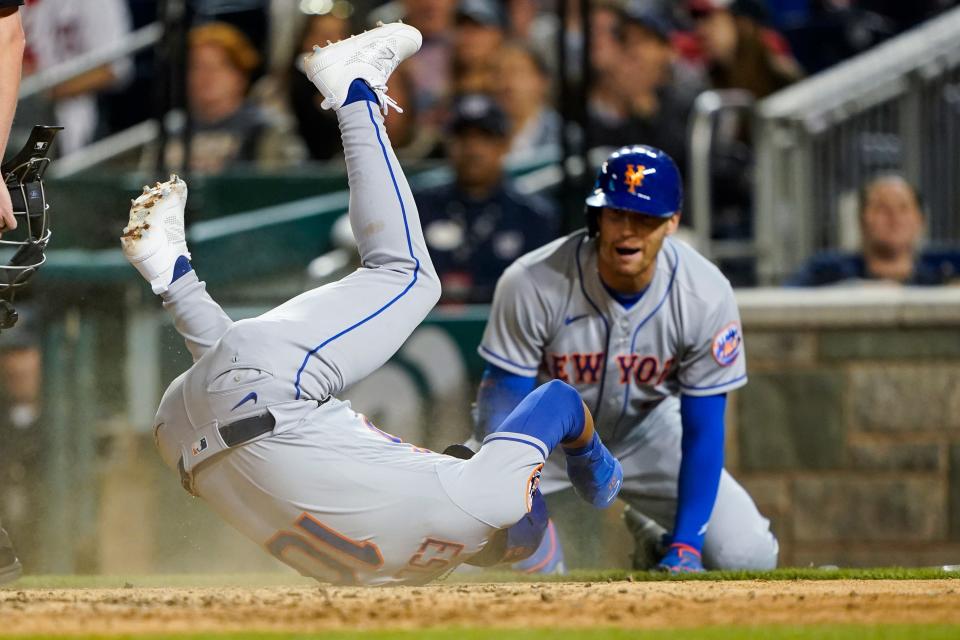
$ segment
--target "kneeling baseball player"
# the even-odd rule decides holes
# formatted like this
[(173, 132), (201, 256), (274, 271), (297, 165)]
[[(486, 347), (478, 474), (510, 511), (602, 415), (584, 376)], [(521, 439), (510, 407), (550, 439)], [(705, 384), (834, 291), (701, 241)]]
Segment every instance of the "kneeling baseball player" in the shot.
[(611, 504), (619, 490), (623, 471), (594, 431), (592, 418), (575, 389), (559, 381), (545, 385), (525, 398), (471, 459), (463, 459), (414, 447), (382, 431), (334, 395), (377, 369), (398, 349), (438, 300), (441, 289), (424, 241), (413, 197), (387, 137), (380, 110), (398, 106), (386, 94), (386, 80), (397, 65), (420, 48), (421, 34), (409, 25), (391, 24), (319, 49), (305, 59), (305, 71), (324, 96), (323, 108), (336, 110), (342, 135), (350, 189), (349, 215), (363, 267), (340, 281), (309, 291), (254, 319), (233, 322), (209, 295), (191, 266), (182, 223), (187, 187), (177, 177), (148, 189), (133, 203), (121, 243), (126, 257), (161, 296), (195, 361), (192, 367), (173, 381), (163, 396), (155, 421), (155, 440), (166, 464), (179, 472), (184, 488), (203, 499), (230, 524), (304, 575), (341, 584), (423, 583), (464, 562), (487, 565), (526, 557), (539, 545), (546, 526), (546, 511), (537, 485), (545, 459), (559, 444), (567, 454), (569, 478), (582, 497), (600, 508)]
[[(478, 438), (489, 432), (542, 380), (560, 379), (576, 387), (593, 410), (597, 429), (623, 464), (625, 476), (621, 497), (630, 505), (625, 517), (637, 543), (635, 569), (650, 565), (671, 573), (699, 572), (708, 569), (774, 569), (778, 555), (778, 542), (747, 491), (724, 468), (726, 394), (746, 384), (747, 376), (739, 314), (731, 285), (717, 268), (687, 244), (670, 238), (679, 223), (682, 205), (682, 178), (674, 161), (660, 149), (636, 144), (612, 152), (599, 170), (594, 191), (586, 199), (586, 227), (517, 259), (500, 278), (479, 352), (488, 362), (478, 395)], [(544, 572), (560, 565), (562, 541), (575, 527), (561, 527), (522, 568)], [(552, 459), (543, 471), (543, 491), (549, 495), (567, 488), (563, 459)]]

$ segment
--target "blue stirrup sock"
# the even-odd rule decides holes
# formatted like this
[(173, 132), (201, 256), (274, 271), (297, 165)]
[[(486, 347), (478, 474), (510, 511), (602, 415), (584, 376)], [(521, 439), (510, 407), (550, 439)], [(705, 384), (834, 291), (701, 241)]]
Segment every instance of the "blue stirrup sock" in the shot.
[(357, 78), (352, 81), (348, 89), (348, 92), (342, 106), (345, 106), (356, 102), (365, 101), (375, 102), (379, 104), (378, 98), (374, 92), (364, 80)]

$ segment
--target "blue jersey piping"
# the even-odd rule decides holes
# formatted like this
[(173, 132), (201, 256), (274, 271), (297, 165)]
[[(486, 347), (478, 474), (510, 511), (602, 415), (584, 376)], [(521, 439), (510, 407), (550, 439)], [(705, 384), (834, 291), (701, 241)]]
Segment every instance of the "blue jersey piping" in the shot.
[(680, 384), (681, 388), (690, 390), (701, 391), (711, 390), (731, 385), (741, 381), (747, 378), (747, 373), (729, 381), (714, 385), (702, 387), (691, 386)]
[(527, 366), (516, 363), (498, 354), (481, 344), (479, 348), (482, 352), (497, 360), (515, 367), (526, 370), (538, 371), (539, 366)]
[[(669, 282), (665, 292), (653, 310), (639, 323), (635, 329), (631, 340), (630, 353), (634, 353), (636, 341), (639, 331), (651, 318), (655, 316), (662, 307), (672, 290), (675, 280), (679, 265), (679, 256), (676, 249), (671, 243), (669, 246), (673, 250), (674, 262)], [(617, 420), (617, 425), (626, 413), (629, 399), (630, 391), (633, 385), (628, 380), (625, 386), (624, 396), (624, 400), (621, 413)]]
[(605, 315), (601, 311), (596, 303), (590, 297), (587, 293), (583, 277), (580, 254), (587, 238), (586, 232), (583, 235), (575, 253), (578, 275), (581, 291), (588, 302), (594, 309), (603, 321), (606, 333), (603, 366), (596, 404), (593, 411), (594, 422), (598, 422), (603, 405), (603, 392), (605, 385), (605, 381), (608, 364), (610, 341), (610, 330), (609, 323)]

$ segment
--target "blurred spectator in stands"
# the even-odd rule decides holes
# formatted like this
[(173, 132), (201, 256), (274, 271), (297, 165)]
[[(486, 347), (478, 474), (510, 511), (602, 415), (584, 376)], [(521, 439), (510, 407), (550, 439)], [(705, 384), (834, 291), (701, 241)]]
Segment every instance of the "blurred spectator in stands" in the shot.
[(339, 156), (342, 152), (338, 122), (335, 112), (322, 110), (320, 104), (324, 98), (301, 70), (303, 56), (311, 52), (314, 45), (325, 46), (328, 40), (334, 42), (351, 36), (350, 26), (347, 21), (329, 14), (308, 16), (296, 44), (288, 68), (287, 88), (289, 103), (296, 122), (296, 130), (306, 146), (311, 160), (325, 161)]
[(830, 252), (815, 256), (786, 282), (787, 286), (818, 286), (849, 282), (878, 281), (911, 285), (939, 285), (957, 276), (957, 254), (921, 254), (920, 245), (925, 225), (925, 221), (920, 194), (908, 181), (897, 175), (883, 175), (868, 182), (861, 192), (859, 220), (861, 233), (861, 250), (857, 254)]
[[(157, 94), (156, 47), (147, 47), (131, 55), (131, 69), (129, 81), (125, 83), (122, 89), (99, 94), (98, 99), (101, 123), (104, 127), (104, 135), (113, 134), (157, 116), (159, 106), (154, 98)], [(158, 18), (158, 3), (154, 0), (126, 0), (131, 19), (131, 30), (135, 31), (155, 22)], [(144, 96), (151, 96), (150, 100), (144, 100)]]
[[(27, 41), (24, 57), (24, 76), (44, 71), (118, 44), (131, 30), (131, 21), (126, 0), (74, 0), (67, 2), (52, 0), (30, 0), (23, 9), (23, 23)], [(131, 59), (124, 57), (116, 61), (96, 67), (56, 86), (49, 93), (57, 123), (66, 128), (58, 137), (57, 146), (65, 155), (77, 150), (95, 140), (99, 126), (97, 93), (121, 88), (132, 74)]]
[(497, 0), (461, 0), (456, 11), (453, 66), (454, 90), (456, 94), (492, 92), (499, 79), (494, 80), (494, 61), (498, 51), (505, 38), (505, 15)]
[[(423, 36), (423, 43), (418, 54), (405, 62), (407, 77), (412, 84), (410, 108), (416, 115), (416, 134), (429, 139), (439, 139), (448, 118), (448, 101), (452, 91), (451, 61), (453, 52), (454, 22), (457, 0), (395, 0), (370, 13), (369, 19), (387, 22), (401, 19), (419, 29)], [(408, 108), (404, 102), (404, 110)]]
[[(627, 101), (620, 88), (622, 74), (618, 68), (624, 57), (622, 42), (622, 26), (625, 21), (625, 15), (620, 4), (610, 1), (596, 3), (591, 9), (591, 42), (590, 61), (592, 73), (592, 81), (589, 90), (587, 110), (588, 111), (590, 142), (591, 146), (607, 146), (608, 133), (624, 126), (627, 119)], [(599, 155), (605, 158), (608, 154), (604, 150)]]
[(504, 172), (503, 164), (508, 148), (509, 132), (506, 116), (490, 96), (475, 94), (461, 97), (455, 104), (448, 153), (456, 177), (452, 184), (419, 192), (415, 195), (431, 256), (441, 279), (443, 303), (487, 303), (491, 301), (496, 282), (504, 269), (517, 257), (555, 238), (559, 228), (558, 212), (543, 198), (519, 194)]
[[(758, 100), (787, 86), (801, 77), (801, 70), (791, 54), (788, 43), (780, 34), (766, 26), (767, 16), (762, 0), (688, 0), (686, 5), (694, 24), (695, 41), (711, 87), (718, 90), (737, 89), (745, 91)], [(753, 158), (748, 117), (742, 113), (728, 111), (721, 114), (713, 128), (714, 134), (711, 150), (710, 202), (712, 214), (711, 233), (714, 239), (748, 239), (753, 233), (752, 172)], [(754, 261), (749, 258), (729, 258), (718, 261), (720, 268), (736, 287), (755, 282)]]
[(686, 142), (687, 122), (695, 97), (704, 87), (702, 80), (689, 66), (677, 60), (670, 42), (672, 24), (662, 15), (636, 8), (635, 4), (628, 7), (619, 30), (620, 50), (607, 73), (613, 76), (615, 86), (624, 103), (620, 120), (598, 117), (591, 123), (590, 140), (592, 146), (607, 147), (618, 147), (624, 144), (637, 143), (649, 144), (663, 149), (673, 157), (681, 168), (686, 168)]
[(785, 39), (776, 32), (765, 27), (765, 10), (761, 0), (688, 0), (688, 7), (695, 24), (695, 31), (712, 87), (716, 89), (745, 89), (759, 99), (787, 86), (801, 77), (802, 71), (790, 52)]
[(505, 11), (507, 15), (508, 38), (523, 43), (535, 51), (554, 77), (558, 66), (557, 33), (561, 25), (555, 0), (505, 0)]
[(541, 2), (537, 0), (505, 0), (505, 8), (510, 37), (520, 41), (528, 42), (535, 37), (535, 32), (541, 13)]
[(917, 0), (908, 2), (903, 0), (767, 0), (773, 23), (789, 40), (794, 53), (806, 71), (812, 74), (876, 45), (883, 41), (915, 26), (949, 7), (957, 4), (956, 0)]
[[(260, 63), (260, 56), (243, 33), (234, 26), (224, 23), (211, 22), (190, 30), (187, 76), (187, 96), (193, 125), (188, 164), (191, 170), (203, 173), (217, 173), (240, 166), (264, 162), (269, 122), (266, 113), (248, 98), (251, 75)], [(184, 166), (184, 150), (180, 140), (175, 137), (166, 148), (166, 163), (172, 167)]]
[[(855, 0), (854, 4), (859, 11), (880, 16), (888, 22), (891, 36), (911, 28), (939, 13), (957, 4), (955, 0)], [(848, 3), (841, 0), (827, 0), (829, 4), (841, 6)]]
[(876, 40), (874, 33), (878, 26), (884, 31), (889, 28), (885, 20), (868, 12), (859, 11), (850, 0), (768, 0), (766, 5), (770, 14), (770, 23), (789, 41), (792, 52), (804, 70), (812, 75), (872, 45)]
[(494, 70), (497, 80), (495, 84), (496, 95), (510, 122), (511, 139), (508, 160), (528, 158), (537, 153), (542, 153), (544, 146), (559, 144), (562, 125), (561, 117), (549, 103), (550, 83), (549, 72), (543, 61), (534, 50), (524, 44), (513, 42), (501, 48), (496, 58)]
[(404, 162), (418, 161), (427, 158), (438, 158), (443, 156), (442, 131), (434, 128), (417, 126), (417, 104), (414, 79), (412, 75), (412, 67), (404, 63), (389, 78), (388, 94), (399, 103), (404, 110), (402, 114), (393, 108), (385, 117), (385, 125), (399, 159)]
[[(232, 25), (242, 32), (261, 57), (261, 62), (266, 58), (271, 27), (269, 6), (272, 0), (188, 0), (193, 12), (192, 26), (212, 22), (220, 22)], [(253, 71), (254, 81), (260, 76), (263, 65)], [(294, 9), (291, 2), (287, 1), (288, 10)]]

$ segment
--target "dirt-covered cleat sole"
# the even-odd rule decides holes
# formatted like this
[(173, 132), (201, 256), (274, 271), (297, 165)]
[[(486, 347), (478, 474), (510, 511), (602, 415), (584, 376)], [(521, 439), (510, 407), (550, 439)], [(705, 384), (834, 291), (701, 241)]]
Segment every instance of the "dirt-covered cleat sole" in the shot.
[(145, 186), (141, 195), (131, 202), (128, 224), (123, 230), (121, 244), (125, 257), (151, 285), (153, 293), (164, 293), (171, 282), (176, 262), (181, 255), (190, 258), (185, 239), (184, 212), (188, 192), (186, 183), (174, 174), (168, 181), (150, 186)]
[(422, 36), (416, 28), (399, 22), (384, 25), (323, 47), (317, 46), (304, 59), (304, 72), (325, 98), (320, 105), (325, 109), (338, 109), (346, 99), (350, 84), (356, 79), (362, 79), (368, 84), (377, 96), (384, 113), (391, 107), (402, 112), (397, 103), (386, 95), (388, 78), (400, 63), (418, 51), (422, 43)]

